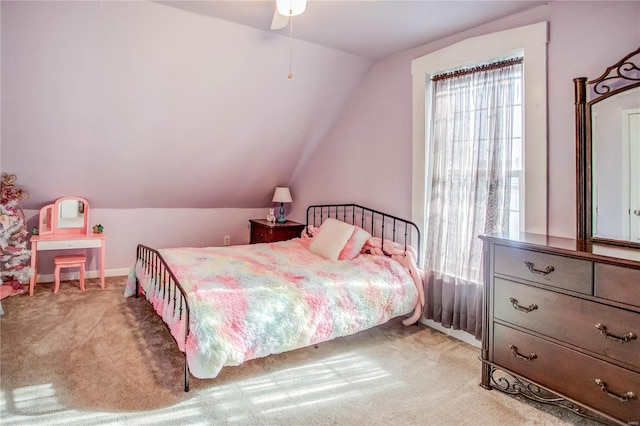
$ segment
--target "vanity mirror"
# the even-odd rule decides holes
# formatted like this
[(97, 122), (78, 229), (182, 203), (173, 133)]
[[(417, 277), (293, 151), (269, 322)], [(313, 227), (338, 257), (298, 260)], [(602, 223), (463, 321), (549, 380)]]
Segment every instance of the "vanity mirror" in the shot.
[(40, 210), (39, 217), (39, 235), (47, 235), (53, 233), (53, 210), (54, 204), (50, 204), (45, 206)]
[(78, 197), (67, 197), (56, 200), (54, 211), (57, 211), (57, 228), (56, 232), (60, 232), (62, 230), (77, 230), (78, 233), (87, 233), (87, 214), (85, 214), (85, 208), (87, 204), (86, 200)]
[(63, 197), (56, 200), (54, 204), (50, 204), (44, 207), (40, 210), (39, 221), (39, 235), (60, 234), (87, 234), (88, 230), (88, 214), (89, 206), (86, 200), (80, 197)]
[(575, 95), (577, 186), (577, 239), (583, 245), (583, 249), (588, 249), (595, 243), (635, 249), (640, 249), (640, 47), (606, 69), (601, 76), (592, 80), (582, 77), (574, 79)]

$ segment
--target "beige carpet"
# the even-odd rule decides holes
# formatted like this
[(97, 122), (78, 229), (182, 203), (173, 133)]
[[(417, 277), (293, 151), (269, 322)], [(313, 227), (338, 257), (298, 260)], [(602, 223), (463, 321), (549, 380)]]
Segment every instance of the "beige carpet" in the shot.
[(33, 297), (23, 294), (2, 300), (6, 316), (0, 318), (0, 421), (1, 425), (165, 424), (242, 425), (531, 425), (595, 424), (564, 410), (544, 407), (540, 409), (496, 391), (485, 391), (480, 386), (479, 349), (422, 326), (405, 327), (397, 320), (356, 335), (321, 344), (317, 350), (311, 347), (248, 362), (239, 367), (226, 367), (215, 380), (191, 379), (191, 392), (183, 393), (183, 357), (168, 332), (145, 299), (123, 298), (124, 277), (107, 278), (106, 290), (100, 290), (97, 280), (88, 280), (84, 294), (77, 287), (77, 282), (62, 283), (59, 294), (52, 294), (53, 283), (39, 284)]

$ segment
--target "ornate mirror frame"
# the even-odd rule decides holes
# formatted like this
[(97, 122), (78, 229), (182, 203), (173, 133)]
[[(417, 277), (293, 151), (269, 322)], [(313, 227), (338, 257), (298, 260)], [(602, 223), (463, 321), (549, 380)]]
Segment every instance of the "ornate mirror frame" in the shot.
[[(592, 210), (593, 206), (592, 176), (592, 106), (605, 99), (640, 86), (640, 48), (625, 56), (617, 63), (607, 68), (602, 75), (592, 80), (582, 77), (574, 79), (576, 139), (576, 181), (577, 193), (576, 198), (577, 220), (577, 230), (576, 237), (580, 250), (590, 250), (593, 243), (598, 243), (630, 248), (640, 249), (640, 243), (626, 240), (618, 240), (592, 236), (593, 224)], [(634, 61), (633, 57), (639, 55)]]

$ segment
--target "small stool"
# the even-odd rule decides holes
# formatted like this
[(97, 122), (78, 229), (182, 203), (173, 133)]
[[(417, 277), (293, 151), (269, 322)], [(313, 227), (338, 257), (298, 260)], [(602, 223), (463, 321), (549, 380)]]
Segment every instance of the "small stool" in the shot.
[(60, 283), (60, 268), (79, 267), (80, 269), (79, 278), (80, 288), (83, 292), (85, 289), (84, 284), (85, 264), (86, 260), (86, 256), (82, 255), (63, 255), (55, 257), (55, 273), (54, 271), (55, 279), (54, 294), (59, 291)]

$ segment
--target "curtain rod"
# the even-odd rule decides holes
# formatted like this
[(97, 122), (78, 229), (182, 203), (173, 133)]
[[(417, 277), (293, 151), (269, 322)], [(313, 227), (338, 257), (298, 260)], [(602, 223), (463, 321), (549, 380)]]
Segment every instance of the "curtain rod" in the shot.
[(503, 68), (516, 64), (524, 62), (522, 57), (513, 58), (499, 61), (487, 64), (476, 66), (469, 68), (464, 68), (439, 74), (435, 75), (431, 78), (432, 81), (436, 81), (448, 79), (465, 75), (496, 69)]

